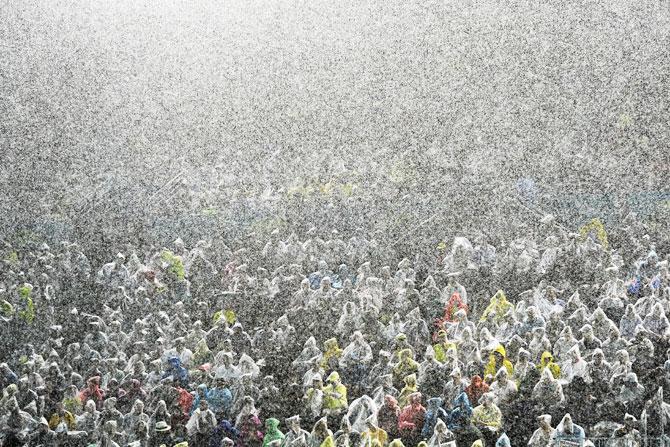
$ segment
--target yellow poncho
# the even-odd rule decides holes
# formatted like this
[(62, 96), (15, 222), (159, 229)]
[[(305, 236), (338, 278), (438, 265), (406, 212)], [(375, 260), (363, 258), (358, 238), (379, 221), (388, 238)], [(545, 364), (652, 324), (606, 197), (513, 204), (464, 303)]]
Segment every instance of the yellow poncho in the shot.
[[(323, 408), (331, 410), (343, 409), (348, 406), (347, 395), (347, 390), (345, 386), (339, 382), (339, 374), (336, 372), (332, 372), (329, 376), (327, 380), (329, 384), (323, 388), (324, 396)], [(337, 398), (330, 395), (332, 392), (340, 394)]]
[(495, 313), (494, 320), (495, 322), (500, 323), (505, 315), (513, 306), (507, 299), (505, 294), (502, 290), (498, 290), (495, 295), (491, 298), (490, 303), (486, 308), (481, 316), (480, 321), (486, 321), (490, 313)]
[(341, 357), (343, 350), (338, 346), (338, 342), (334, 337), (325, 341), (324, 344), (325, 351), (322, 358), (321, 363), (321, 368), (327, 369), (330, 361), (333, 357), (338, 359)]
[(496, 365), (495, 358), (493, 352), (497, 352), (501, 354), (503, 358), (503, 365), (511, 378), (513, 374), (513, 366), (511, 362), (506, 358), (506, 353), (505, 349), (502, 345), (498, 345), (490, 355), (489, 357), (489, 361), (485, 367), (485, 372), (484, 370), (485, 377), (488, 375), (495, 376), (497, 372), (501, 365)]

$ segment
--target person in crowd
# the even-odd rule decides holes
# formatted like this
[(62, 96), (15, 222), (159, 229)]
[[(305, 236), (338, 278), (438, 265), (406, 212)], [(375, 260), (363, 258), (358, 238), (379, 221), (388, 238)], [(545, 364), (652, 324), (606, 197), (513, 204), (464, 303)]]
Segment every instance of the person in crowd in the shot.
[(495, 403), (495, 395), (490, 392), (484, 394), (480, 399), (480, 405), (474, 408), (472, 414), (472, 423), (480, 430), (484, 437), (487, 444), (495, 445), (502, 427), (502, 414), (499, 408)]
[(559, 443), (562, 441), (570, 442), (580, 447), (584, 447), (586, 439), (584, 429), (580, 426), (573, 422), (571, 415), (566, 413), (554, 431), (551, 439), (551, 443)]
[[(384, 447), (396, 445), (437, 447), (453, 439), (459, 445), (541, 445), (559, 440), (583, 444), (599, 422), (624, 423), (612, 436), (638, 440), (637, 415), (648, 434), (661, 433), (667, 404), (657, 390), (670, 389), (670, 365), (656, 353), (668, 351), (670, 329), (667, 318), (667, 256), (660, 253), (667, 246), (640, 238), (638, 254), (621, 256), (596, 240), (580, 240), (543, 227), (541, 239), (531, 231), (489, 262), (484, 282), (479, 257), (464, 256), (468, 244), (461, 240), (448, 265), (465, 269), (457, 276), (408, 249), (391, 250), (358, 234), (354, 246), (338, 232), (312, 230), (306, 239), (276, 231), (268, 243), (257, 234), (240, 239), (238, 247), (177, 241), (171, 248), (124, 246), (112, 262), (98, 262), (96, 276), (85, 275), (95, 262), (74, 244), (12, 247), (13, 256), (0, 265), (0, 301), (6, 310), (0, 324), (15, 325), (0, 365), (0, 430), (7, 445), (57, 444), (85, 432), (82, 439), (101, 445), (171, 446), (185, 442), (195, 446), (278, 447)], [(634, 292), (625, 290), (626, 271), (640, 277)], [(291, 414), (299, 414), (316, 428), (308, 433)], [(550, 420), (569, 412), (554, 431)], [(547, 265), (543, 251), (550, 249), (555, 259)], [(510, 261), (514, 278), (498, 263)], [(585, 268), (563, 268), (580, 260)], [(480, 300), (498, 290), (487, 304)], [(341, 427), (334, 436), (327, 427)], [(532, 421), (539, 417), (534, 434)]]
[(545, 447), (550, 444), (550, 443), (554, 437), (555, 429), (551, 427), (551, 415), (545, 414), (537, 417), (538, 427), (533, 434), (528, 442), (528, 447)]

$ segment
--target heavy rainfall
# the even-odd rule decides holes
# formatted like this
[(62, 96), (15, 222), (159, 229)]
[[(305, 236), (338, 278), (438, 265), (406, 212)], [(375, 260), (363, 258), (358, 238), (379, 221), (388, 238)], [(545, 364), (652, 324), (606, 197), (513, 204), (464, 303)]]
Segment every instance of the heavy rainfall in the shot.
[(667, 0), (463, 0), (307, 0), (181, 1), (7, 0), (0, 9), (0, 385), (0, 446), (197, 447), (657, 447), (670, 445), (670, 187), (670, 5)]

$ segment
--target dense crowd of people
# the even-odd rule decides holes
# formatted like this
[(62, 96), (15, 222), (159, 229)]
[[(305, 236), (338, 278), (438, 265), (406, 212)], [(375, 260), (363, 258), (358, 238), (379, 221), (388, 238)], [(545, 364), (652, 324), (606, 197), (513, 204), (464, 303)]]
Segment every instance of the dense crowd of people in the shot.
[(129, 247), (99, 268), (92, 266), (84, 249), (73, 243), (7, 245), (0, 271), (0, 312), (2, 331), (0, 378), (0, 446), (48, 445), (246, 447), (433, 447), (586, 445), (606, 438), (611, 445), (665, 445), (670, 409), (664, 396), (670, 391), (670, 322), (670, 278), (667, 255), (660, 252), (633, 217), (615, 248), (598, 226), (570, 234), (547, 215), (535, 231), (525, 231), (517, 238), (492, 245), (485, 236), (455, 238), (451, 244), (402, 257), (378, 235), (355, 234), (349, 237), (313, 229), (301, 236), (273, 231), (267, 241), (251, 235), (234, 248), (219, 242), (200, 241), (189, 247), (179, 238), (168, 247)]

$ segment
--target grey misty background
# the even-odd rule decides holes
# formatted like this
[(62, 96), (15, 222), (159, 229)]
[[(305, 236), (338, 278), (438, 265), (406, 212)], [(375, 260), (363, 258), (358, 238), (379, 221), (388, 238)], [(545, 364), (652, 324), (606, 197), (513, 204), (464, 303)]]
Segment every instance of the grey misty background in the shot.
[[(393, 241), (427, 219), (420, 232), (433, 239), (471, 226), (499, 235), (536, 216), (517, 204), (517, 180), (533, 178), (538, 192), (528, 207), (558, 214), (571, 230), (597, 216), (614, 226), (631, 209), (639, 213), (660, 234), (668, 229), (670, 7), (667, 1), (525, 1), (267, 0), (179, 2), (171, 1), (6, 1), (0, 9), (0, 232), (8, 235), (27, 228), (88, 241), (108, 249), (124, 242), (163, 241), (201, 231), (241, 234), (280, 224), (304, 230), (312, 225), (380, 231)], [(327, 183), (356, 185), (352, 194), (292, 195), (296, 188)]]

